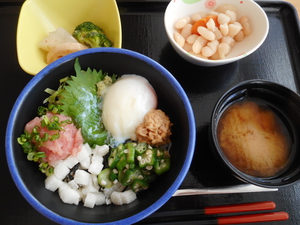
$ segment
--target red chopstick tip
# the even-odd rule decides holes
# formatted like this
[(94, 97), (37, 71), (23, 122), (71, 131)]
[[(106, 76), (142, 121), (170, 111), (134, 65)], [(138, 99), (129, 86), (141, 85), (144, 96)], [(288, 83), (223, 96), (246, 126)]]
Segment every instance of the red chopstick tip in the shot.
[(289, 218), (289, 214), (285, 212), (280, 212), (282, 213), (282, 217), (286, 217), (285, 218), (284, 220), (288, 220)]
[(218, 219), (218, 223), (219, 225), (224, 224), (229, 224), (248, 223), (263, 222), (278, 221), (282, 221), (290, 219), (288, 213), (284, 212), (273, 212), (271, 213), (251, 214), (247, 215), (233, 216), (223, 217), (219, 217)]
[(274, 212), (273, 215), (275, 216), (269, 215), (275, 219), (276, 220), (269, 220), (272, 221), (281, 221), (288, 220), (289, 218), (289, 214), (285, 212)]
[(224, 213), (241, 212), (256, 211), (265, 210), (271, 210), (276, 208), (276, 204), (274, 202), (270, 201), (267, 201), (263, 202), (245, 203), (232, 205), (218, 206), (206, 207), (204, 210), (206, 215), (213, 214), (220, 214)]
[(267, 202), (271, 205), (272, 205), (272, 208), (275, 209), (276, 207), (276, 203), (272, 201)]

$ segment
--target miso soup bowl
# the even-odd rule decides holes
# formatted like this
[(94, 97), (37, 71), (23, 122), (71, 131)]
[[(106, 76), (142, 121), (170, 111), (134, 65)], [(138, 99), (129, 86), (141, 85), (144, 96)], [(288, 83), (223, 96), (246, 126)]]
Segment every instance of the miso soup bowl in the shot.
[[(30, 81), (20, 94), (13, 107), (8, 123), (6, 137), (6, 153), (8, 165), (13, 179), (20, 192), (29, 203), (40, 213), (59, 224), (77, 225), (90, 224), (133, 224), (145, 218), (156, 211), (169, 200), (182, 183), (189, 169), (193, 157), (195, 142), (195, 122), (192, 108), (187, 96), (179, 83), (165, 68), (153, 60), (139, 53), (128, 50), (116, 48), (93, 48), (73, 53), (59, 59), (46, 67), (35, 76)], [(44, 183), (46, 176), (39, 171), (38, 164), (32, 161), (28, 161), (21, 147), (17, 142), (17, 138), (23, 133), (25, 124), (36, 116), (36, 110), (48, 95), (43, 91), (47, 88), (57, 89), (61, 78), (71, 75), (75, 75), (74, 63), (77, 57), (81, 66), (84, 71), (89, 67), (92, 69), (101, 70), (111, 75), (136, 74), (145, 77), (152, 85), (158, 95), (158, 108), (165, 112), (173, 123), (171, 140), (172, 144), (170, 149), (171, 161), (171, 167), (169, 171), (159, 176), (146, 191), (138, 193), (136, 200), (130, 204), (119, 206), (113, 204), (97, 206), (91, 209), (83, 206), (83, 204), (73, 205), (63, 203), (59, 197), (58, 193), (46, 190)]]
[[(279, 84), (263, 80), (249, 80), (238, 84), (229, 90), (218, 100), (212, 113), (210, 129), (210, 139), (213, 151), (218, 161), (222, 164), (225, 169), (231, 173), (237, 178), (247, 183), (269, 188), (281, 187), (291, 185), (299, 181), (300, 177), (300, 148), (299, 144), (300, 126), (300, 98), (298, 94), (284, 86)], [(221, 124), (222, 117), (228, 108), (233, 105), (248, 100), (267, 107), (261, 113), (275, 113), (281, 122), (282, 127), (286, 129), (285, 138), (290, 141), (290, 153), (284, 167), (275, 174), (261, 176), (248, 171), (238, 166), (237, 160), (243, 160), (244, 150), (239, 152), (232, 158), (228, 158), (233, 151), (233, 146), (231, 152), (227, 154), (221, 146), (218, 129), (221, 129)], [(259, 159), (264, 157), (266, 147), (257, 151), (254, 159), (264, 163)], [(258, 142), (258, 135), (253, 132), (253, 143), (261, 147), (263, 142)], [(231, 132), (237, 139), (243, 135), (249, 135), (241, 132), (233, 131)], [(267, 120), (263, 120), (258, 126), (266, 126), (262, 129), (268, 129), (268, 125), (264, 124)], [(265, 166), (261, 172), (266, 173)], [(259, 117), (259, 112), (254, 116)], [(243, 123), (247, 123), (247, 120), (243, 120)], [(269, 132), (274, 132), (279, 130), (273, 130)], [(229, 126), (228, 123), (222, 126)], [(234, 117), (232, 113), (230, 119)], [(270, 158), (274, 157), (270, 153)], [(252, 168), (250, 165), (247, 169)], [(267, 135), (265, 137), (271, 137)]]
[[(185, 60), (196, 65), (208, 67), (224, 65), (235, 62), (248, 56), (254, 52), (264, 43), (269, 31), (269, 22), (266, 14), (262, 8), (253, 0), (245, 0), (241, 1), (237, 0), (177, 0), (175, 1), (171, 0), (169, 3), (165, 11), (164, 18), (164, 24), (167, 36), (174, 50)], [(174, 28), (178, 20), (185, 17), (191, 17), (194, 13), (201, 12), (207, 13), (215, 10), (216, 8), (226, 4), (234, 6), (237, 10), (237, 18), (239, 22), (240, 16), (247, 16), (252, 30), (252, 33), (244, 38), (241, 42), (236, 42), (225, 59), (221, 59), (215, 60), (202, 58), (190, 53), (192, 50), (186, 51), (175, 41), (174, 37), (175, 31), (182, 32)]]

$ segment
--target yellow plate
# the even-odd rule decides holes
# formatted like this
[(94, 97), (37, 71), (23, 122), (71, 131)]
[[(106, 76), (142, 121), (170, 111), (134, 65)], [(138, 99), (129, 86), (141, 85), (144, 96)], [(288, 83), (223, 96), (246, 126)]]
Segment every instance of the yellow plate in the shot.
[(43, 39), (51, 32), (61, 27), (72, 33), (76, 26), (86, 21), (90, 21), (102, 28), (107, 36), (113, 43), (113, 47), (121, 48), (122, 40), (122, 32), (120, 18), (118, 8), (115, 0), (26, 0), (21, 9), (18, 23), (17, 34), (17, 50), (18, 60), (20, 65), (24, 71), (32, 75), (36, 74), (46, 66), (46, 52), (38, 47), (38, 43)]

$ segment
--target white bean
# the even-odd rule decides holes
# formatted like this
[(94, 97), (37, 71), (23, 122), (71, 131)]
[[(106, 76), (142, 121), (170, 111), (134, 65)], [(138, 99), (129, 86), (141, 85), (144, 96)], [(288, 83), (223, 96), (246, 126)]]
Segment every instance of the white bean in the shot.
[(186, 38), (186, 42), (190, 44), (194, 44), (194, 43), (199, 36), (200, 35), (193, 34), (191, 35)]
[[(216, 11), (194, 13), (191, 17), (184, 17), (178, 20), (175, 25), (174, 39), (179, 46), (184, 50), (194, 56), (205, 59), (218, 60), (226, 58), (226, 57), (231, 50), (235, 43), (243, 40), (245, 36), (249, 35), (252, 32), (248, 18), (246, 16), (242, 16), (238, 22), (237, 19), (237, 10), (234, 6), (227, 4), (217, 7)], [(192, 34), (192, 28), (194, 23), (207, 16), (211, 16), (213, 15), (217, 15), (217, 23), (214, 19), (210, 18), (206, 24), (206, 26), (201, 26), (197, 27), (198, 34)], [(219, 23), (219, 27), (215, 26)]]
[(200, 36), (197, 37), (199, 38), (197, 38), (192, 46), (192, 51), (197, 54), (199, 54), (204, 46), (206, 45), (208, 41), (204, 37)]
[(221, 24), (219, 28), (223, 36), (227, 36), (229, 31), (229, 28), (227, 23), (223, 24)]
[(211, 17), (208, 22), (206, 24), (207, 29), (213, 32), (217, 29), (216, 26), (215, 22)]
[(203, 45), (199, 42), (196, 40), (194, 44), (192, 46), (192, 51), (197, 54), (199, 54), (201, 51), (203, 47)]
[(245, 36), (246, 36), (250, 35), (252, 31), (249, 23), (245, 23), (243, 26), (243, 31)]
[(195, 22), (203, 18), (204, 17), (206, 17), (207, 13), (205, 12), (196, 12), (198, 13), (194, 13), (191, 17), (192, 22)]
[(181, 47), (183, 47), (185, 42), (185, 40), (180, 33), (176, 32), (174, 34), (174, 38), (177, 44)]
[(191, 28), (192, 30), (192, 24), (189, 23), (185, 25), (181, 31), (181, 35), (182, 35), (184, 39), (185, 37), (185, 39), (192, 34)]
[(208, 42), (209, 41), (202, 36), (198, 36), (197, 40), (196, 41), (200, 42), (204, 47)]
[(241, 42), (244, 38), (244, 32), (241, 30), (236, 36), (235, 34), (234, 40), (237, 42)]
[(219, 41), (215, 40), (214, 41), (207, 43), (207, 46), (211, 48), (214, 52), (217, 51), (217, 48), (219, 44)]
[(232, 10), (228, 10), (225, 12), (225, 16), (226, 15), (230, 17), (230, 19), (229, 23), (233, 23), (237, 21), (237, 16), (236, 12), (230, 11)]
[(239, 21), (241, 25), (242, 24), (243, 25), (245, 23), (249, 23), (248, 18), (246, 16), (242, 16)]
[(200, 26), (197, 28), (198, 33), (206, 39), (210, 41), (216, 40), (215, 39), (215, 34), (211, 31), (204, 27)]
[(188, 52), (192, 51), (192, 44), (190, 44), (186, 42), (185, 41), (183, 48), (184, 50)]
[(242, 27), (241, 23), (237, 22), (233, 22), (235, 23), (231, 23), (238, 26), (242, 29), (243, 29), (243, 25)]
[(230, 21), (230, 17), (223, 13), (221, 13), (219, 14), (217, 20), (218, 18), (218, 22), (221, 26), (221, 24), (229, 23)]
[(213, 55), (214, 54), (216, 53), (212, 51), (214, 50), (211, 49), (207, 46), (205, 46), (202, 50), (202, 55), (206, 57), (209, 57)]
[(228, 25), (229, 29), (228, 36), (232, 37), (232, 38), (238, 33), (239, 33), (242, 28), (238, 25), (234, 24), (230, 24)]
[(226, 55), (230, 52), (231, 48), (228, 44), (224, 43), (220, 43), (218, 47), (218, 53), (221, 59), (225, 59)]
[(239, 21), (243, 28), (244, 35), (246, 36), (250, 35), (252, 31), (251, 28), (248, 18), (246, 16), (242, 16), (240, 19), (240, 21)]
[(217, 40), (215, 40), (213, 41), (208, 43), (207, 46), (203, 47), (202, 50), (202, 55), (206, 57), (209, 57), (215, 54), (217, 51), (219, 43)]
[(219, 13), (215, 11), (211, 11), (206, 15), (209, 16), (217, 16)]
[(218, 52), (215, 53), (215, 54), (210, 57), (210, 59), (215, 60), (220, 60), (221, 59)]
[(232, 37), (226, 36), (222, 38), (221, 43), (226, 43), (230, 46), (233, 47), (235, 43), (235, 41)]
[(216, 38), (214, 39), (219, 40), (223, 37), (223, 36), (220, 30), (218, 29), (217, 28), (214, 32)]
[(225, 5), (222, 5), (218, 7), (217, 7), (215, 11), (220, 13), (224, 13), (228, 10), (230, 10), (234, 12), (237, 12), (237, 8), (232, 5), (228, 4), (223, 4)]
[(190, 54), (203, 59), (209, 59), (201, 54), (202, 53), (197, 54), (192, 51), (188, 53), (190, 53)]
[(190, 17), (186, 17), (179, 19), (175, 24), (175, 28), (178, 29), (182, 29), (185, 25), (189, 23), (191, 19)]

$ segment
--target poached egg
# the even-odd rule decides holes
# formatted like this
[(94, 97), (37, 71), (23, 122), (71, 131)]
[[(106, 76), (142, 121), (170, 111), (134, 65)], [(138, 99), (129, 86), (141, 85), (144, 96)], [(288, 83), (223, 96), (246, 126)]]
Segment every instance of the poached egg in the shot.
[(117, 143), (124, 143), (127, 139), (136, 140), (136, 136), (135, 131), (137, 126), (142, 123), (145, 116), (150, 109), (156, 109), (157, 105), (157, 96), (155, 91), (151, 85), (148, 80), (141, 76), (137, 75), (132, 75), (130, 74), (121, 76), (115, 83), (108, 88), (105, 94), (103, 99), (102, 112), (102, 118), (105, 128), (110, 132)]

